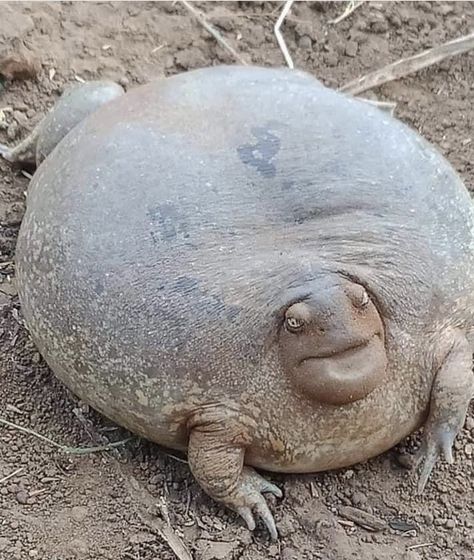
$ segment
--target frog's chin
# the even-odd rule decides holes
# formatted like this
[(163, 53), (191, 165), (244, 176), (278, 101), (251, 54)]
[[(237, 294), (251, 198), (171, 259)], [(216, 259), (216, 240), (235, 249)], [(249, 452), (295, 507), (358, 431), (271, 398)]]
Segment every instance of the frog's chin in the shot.
[(387, 359), (385, 347), (382, 337), (377, 334), (368, 341), (330, 355), (309, 357), (303, 358), (293, 371), (294, 381), (299, 389), (311, 399), (323, 403), (335, 405), (349, 404), (364, 398), (383, 383), (386, 375)]

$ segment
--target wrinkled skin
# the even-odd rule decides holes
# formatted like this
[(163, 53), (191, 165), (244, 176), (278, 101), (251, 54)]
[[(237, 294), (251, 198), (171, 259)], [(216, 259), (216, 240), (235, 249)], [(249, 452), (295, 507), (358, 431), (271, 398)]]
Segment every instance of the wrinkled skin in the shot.
[(9, 162), (31, 168), (38, 166), (53, 150), (60, 141), (78, 124), (100, 107), (123, 94), (123, 88), (114, 82), (106, 81), (92, 81), (71, 86), (66, 90), (52, 109), (27, 137), (17, 146), (13, 148), (0, 144), (0, 155)]
[(191, 72), (143, 86), (99, 109), (65, 138), (39, 168), (30, 187), (27, 210), (18, 241), (17, 268), (22, 310), (35, 342), (54, 372), (87, 403), (136, 433), (167, 446), (188, 450), (190, 468), (207, 494), (238, 512), (253, 530), (257, 516), (265, 522), (272, 537), (278, 536), (274, 521), (262, 493), (282, 494), (251, 467), (283, 472), (310, 472), (347, 466), (384, 452), (424, 423), (424, 441), (420, 456), (422, 490), (439, 455), (451, 460), (452, 443), (464, 421), (473, 388), (472, 361), (474, 314), (474, 212), (468, 192), (447, 162), (412, 130), (375, 108), (325, 88), (305, 73), (273, 69), (221, 67)]

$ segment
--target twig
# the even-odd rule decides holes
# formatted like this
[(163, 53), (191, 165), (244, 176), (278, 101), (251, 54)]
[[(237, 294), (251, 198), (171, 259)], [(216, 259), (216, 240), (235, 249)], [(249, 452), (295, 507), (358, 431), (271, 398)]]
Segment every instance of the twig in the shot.
[(134, 439), (130, 437), (123, 440), (102, 445), (98, 446), (80, 448), (66, 447), (64, 450), (65, 453), (70, 454), (75, 454), (79, 455), (98, 452), (111, 450), (121, 446), (133, 440)]
[(344, 11), (341, 15), (334, 19), (329, 21), (328, 23), (331, 24), (337, 24), (344, 20), (345, 19), (351, 14), (359, 7), (363, 4), (364, 0), (349, 0)]
[(1, 479), (0, 480), (0, 484), (5, 482), (11, 478), (15, 476), (24, 470), (24, 468), (22, 467), (5, 476)]
[(243, 65), (247, 65), (247, 63), (241, 56), (222, 36), (214, 27), (209, 24), (205, 18), (191, 3), (186, 0), (180, 0), (187, 10), (192, 13), (199, 23), (215, 38), (217, 42), (233, 55), (235, 59)]
[(156, 504), (155, 499), (139, 482), (129, 477), (125, 484), (128, 488), (129, 494), (137, 505), (136, 512), (140, 519), (151, 531), (159, 536), (170, 548), (174, 553), (178, 560), (193, 560), (189, 550), (179, 535), (175, 532), (171, 526), (169, 516), (164, 498), (159, 505), (160, 512), (165, 519), (156, 518), (146, 510), (153, 510)]
[(356, 99), (377, 107), (381, 110), (386, 112), (393, 116), (397, 103), (395, 102), (372, 100), (365, 98), (360, 97), (356, 97)]
[(60, 444), (49, 438), (30, 429), (16, 424), (2, 418), (0, 418), (0, 423), (8, 427), (16, 429), (18, 431), (26, 433), (35, 437), (59, 449), (63, 452), (69, 454), (85, 454), (109, 450), (125, 444), (133, 438), (130, 438), (100, 446), (80, 448), (71, 447)]
[(341, 87), (339, 91), (350, 93), (356, 95), (366, 90), (374, 88), (391, 81), (407, 76), (431, 65), (438, 63), (446, 58), (464, 53), (474, 48), (474, 33), (455, 39), (444, 44), (425, 51), (421, 53), (398, 61), (350, 82)]
[(294, 0), (287, 0), (279, 17), (274, 27), (274, 33), (280, 48), (287, 64), (290, 69), (294, 68), (293, 62), (288, 50), (284, 39), (281, 33), (280, 29), (283, 22), (290, 10)]
[(177, 456), (168, 451), (164, 451), (165, 455), (181, 463), (188, 464), (188, 461)]
[(424, 543), (412, 545), (408, 547), (408, 550), (413, 550), (426, 547), (432, 546), (436, 543), (427, 542), (429, 543)]
[(160, 520), (154, 518), (149, 514), (142, 511), (138, 511), (138, 515), (142, 521), (144, 523), (154, 532), (166, 542), (179, 560), (193, 560), (190, 552), (182, 540), (173, 530), (171, 526)]

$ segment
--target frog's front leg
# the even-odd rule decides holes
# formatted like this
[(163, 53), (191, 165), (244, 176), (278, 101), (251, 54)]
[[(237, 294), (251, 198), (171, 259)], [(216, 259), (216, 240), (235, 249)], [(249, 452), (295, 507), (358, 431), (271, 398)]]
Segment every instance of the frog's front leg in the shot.
[(453, 462), (452, 448), (455, 439), (464, 424), (470, 400), (473, 396), (474, 380), (472, 354), (473, 349), (463, 332), (456, 330), (447, 332), (448, 340), (444, 340), (437, 370), (432, 387), (429, 414), (424, 429), (422, 444), (419, 454), (417, 464), (421, 469), (417, 492), (422, 493), (438, 459), (442, 454), (449, 463)]
[(205, 412), (203, 414), (197, 413), (189, 423), (190, 431), (188, 447), (188, 459), (191, 470), (198, 483), (209, 496), (238, 513), (244, 520), (250, 530), (255, 530), (257, 517), (261, 519), (267, 528), (272, 539), (276, 539), (278, 535), (273, 516), (262, 494), (271, 493), (278, 497), (283, 497), (280, 489), (266, 480), (253, 469), (244, 465), (245, 448), (249, 441), (247, 427), (237, 418), (231, 418), (224, 414)]

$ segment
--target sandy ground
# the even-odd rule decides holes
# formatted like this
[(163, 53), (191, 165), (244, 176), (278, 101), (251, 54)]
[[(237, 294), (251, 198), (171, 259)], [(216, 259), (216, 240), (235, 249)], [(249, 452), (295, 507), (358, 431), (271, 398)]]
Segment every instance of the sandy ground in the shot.
[[(34, 558), (52, 560), (82, 559), (176, 559), (170, 547), (179, 538), (195, 560), (244, 559), (407, 560), (474, 559), (474, 420), (472, 412), (456, 444), (456, 463), (452, 466), (440, 465), (421, 499), (414, 495), (414, 475), (399, 465), (395, 450), (351, 469), (311, 476), (273, 476), (273, 480), (284, 490), (285, 499), (271, 503), (282, 538), (271, 544), (262, 528), (250, 535), (239, 519), (207, 498), (191, 477), (186, 464), (147, 442), (134, 440), (113, 452), (69, 456), (53, 445), (17, 430), (0, 426), (0, 559)], [(43, 65), (37, 80), (10, 83), (0, 94), (0, 115), (0, 142), (14, 143), (27, 134), (65, 87), (76, 79), (113, 78), (129, 88), (157, 77), (203, 66), (234, 61), (179, 4), (143, 2), (103, 2), (25, 3), (1, 2), (0, 47), (20, 36)], [(338, 25), (329, 24), (344, 8), (341, 4), (311, 2), (296, 4), (283, 30), (297, 67), (310, 72), (333, 88), (382, 65), (468, 32), (474, 28), (474, 2), (367, 3)], [(0, 161), (0, 417), (33, 430), (63, 445), (77, 447), (100, 445), (128, 435), (78, 401), (52, 375), (34, 347), (22, 323), (14, 280), (13, 255), (28, 182), (19, 171)], [(398, 102), (397, 115), (435, 143), (469, 185), (473, 185), (473, 122), (474, 54), (466, 54), (376, 90), (377, 98)], [(247, 61), (268, 66), (284, 64), (272, 31), (281, 4), (269, 2), (201, 2), (210, 20)], [(369, 531), (342, 518), (345, 505), (367, 512), (386, 523), (381, 531)], [(417, 439), (412, 437), (398, 449), (412, 451)]]

